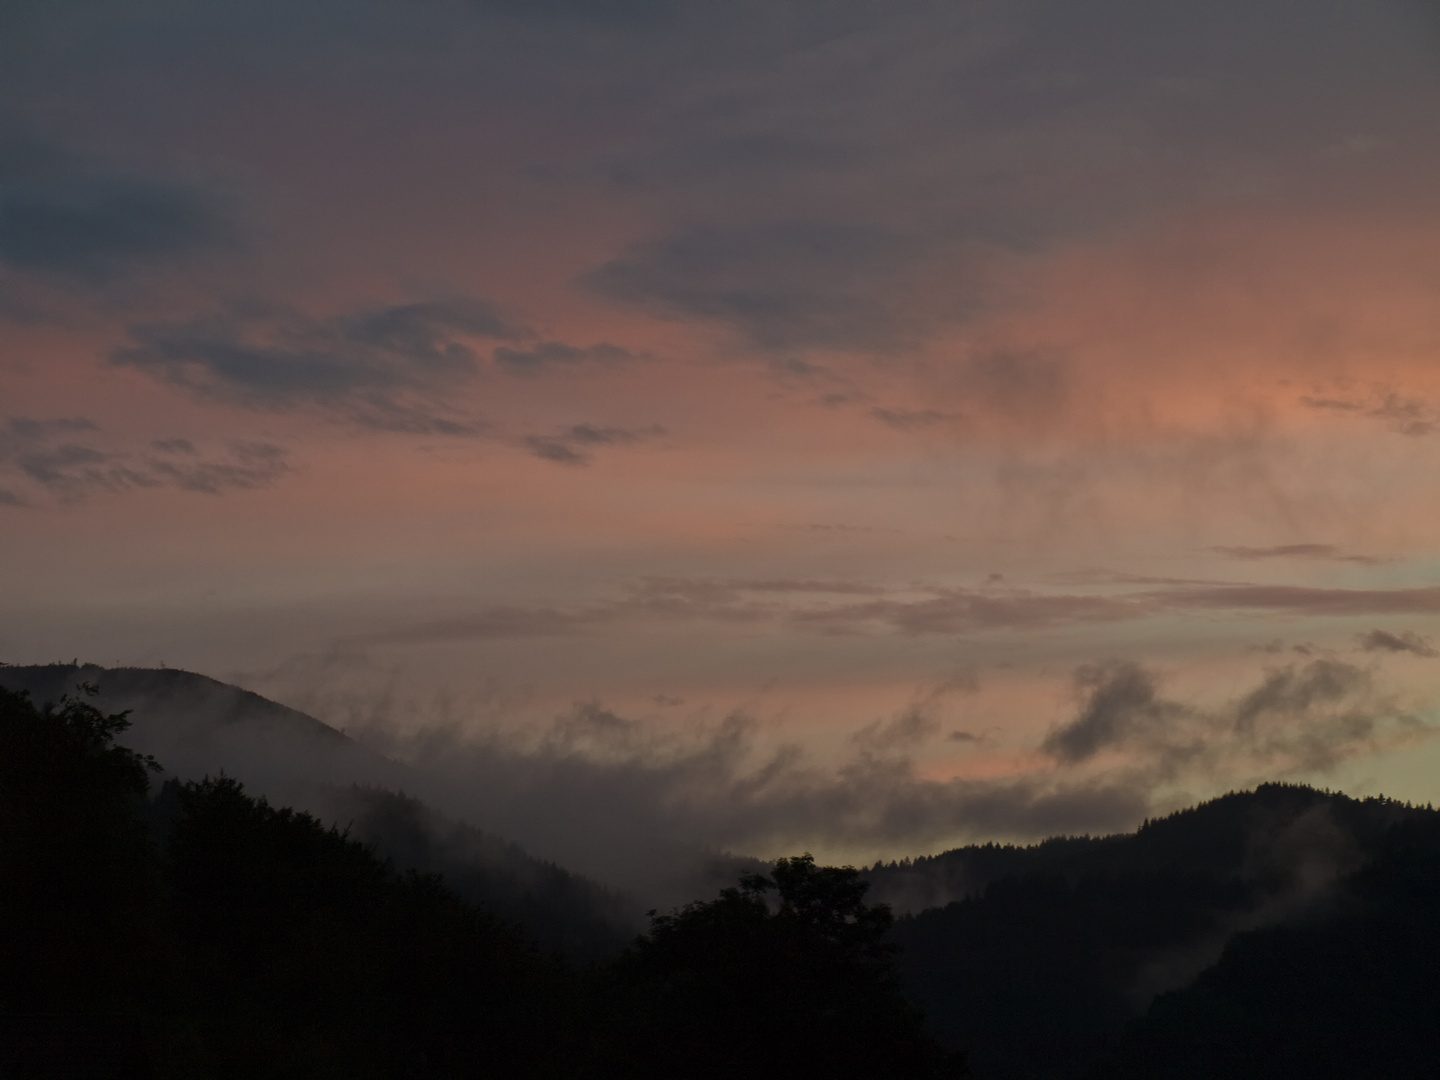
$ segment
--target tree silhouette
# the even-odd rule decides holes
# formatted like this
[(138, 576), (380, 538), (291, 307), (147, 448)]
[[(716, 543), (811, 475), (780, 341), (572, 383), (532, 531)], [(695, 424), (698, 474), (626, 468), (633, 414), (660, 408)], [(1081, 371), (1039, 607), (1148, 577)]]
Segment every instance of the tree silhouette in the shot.
[(143, 1030), (170, 958), (162, 928), (162, 887), (154, 849), (139, 814), (153, 761), (113, 744), (114, 736), (129, 727), (126, 714), (104, 714), (82, 699), (64, 698), (54, 707), (37, 708), (23, 695), (0, 690), (0, 1076), (149, 1077)]
[(610, 1073), (692, 1080), (760, 1074), (846, 1078), (957, 1077), (965, 1075), (963, 1060), (942, 1052), (923, 1029), (920, 1013), (901, 996), (892, 971), (893, 946), (884, 940), (892, 919), (888, 906), (864, 904), (867, 885), (853, 868), (817, 867), (809, 854), (776, 862), (772, 876), (747, 875), (713, 901), (694, 903), (671, 914), (653, 917), (650, 933), (617, 963), (611, 982), (610, 1010), (603, 1020), (609, 1046), (603, 1058)]
[(167, 848), (178, 926), (190, 962), (200, 1027), (222, 1078), (394, 1078), (424, 1062), (424, 1075), (454, 1078), (546, 1076), (563, 1037), (571, 982), (566, 970), (541, 956), (504, 924), (454, 897), (437, 877), (397, 873), (365, 847), (309, 815), (249, 796), (237, 781), (221, 778), (167, 787), (179, 813)]
[(64, 698), (56, 707), (36, 708), (25, 696), (0, 690), (0, 1010), (12, 1012), (101, 1011), (123, 1008), (140, 993), (152, 944), (149, 938), (157, 896), (153, 849), (137, 811), (148, 788), (151, 759), (112, 744), (114, 736), (129, 726), (126, 714), (105, 715), (84, 700)]

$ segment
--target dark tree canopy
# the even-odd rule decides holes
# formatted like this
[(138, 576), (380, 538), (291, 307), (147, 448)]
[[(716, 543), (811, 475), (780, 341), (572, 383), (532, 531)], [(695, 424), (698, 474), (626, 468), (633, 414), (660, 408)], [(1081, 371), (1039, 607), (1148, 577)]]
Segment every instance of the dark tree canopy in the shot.
[(957, 1075), (958, 1064), (938, 1051), (892, 976), (889, 908), (864, 903), (865, 886), (855, 870), (817, 867), (808, 856), (780, 861), (771, 877), (752, 875), (719, 897), (655, 919), (651, 933), (617, 963), (583, 974), (532, 947), (509, 925), (460, 899), (436, 876), (397, 872), (370, 848), (307, 814), (270, 805), (227, 777), (165, 785), (147, 801), (152, 761), (114, 744), (129, 721), (70, 698), (43, 710), (23, 696), (0, 691), (0, 1076), (167, 1080), (343, 1080), (618, 1077), (664, 1080), (737, 1075), (739, 1069), (797, 1076), (920, 1078)]
[(942, 1053), (922, 1027), (920, 1013), (901, 996), (892, 971), (893, 946), (884, 940), (892, 920), (888, 907), (863, 902), (867, 885), (852, 868), (817, 867), (809, 855), (778, 861), (771, 876), (749, 875), (714, 899), (653, 918), (651, 931), (616, 965), (609, 1032), (612, 1059), (631, 1075), (671, 1077), (680, 1080), (765, 1074), (835, 1078), (953, 1077), (965, 1075), (962, 1059)]
[(222, 778), (167, 789), (179, 811), (169, 846), (178, 929), (184, 942), (208, 1044), (223, 1049), (220, 1075), (239, 1078), (266, 1075), (276, 1061), (290, 1061), (289, 1071), (270, 1075), (374, 1077), (402, 1076), (411, 1063), (423, 1061), (433, 1076), (545, 1075), (567, 997), (567, 977), (501, 924), (450, 895), (437, 878), (395, 873), (361, 845), (303, 813), (251, 799), (234, 780)]
[[(817, 866), (809, 855), (783, 860), (709, 899), (660, 916), (619, 960), (582, 970), (539, 951), (491, 911), (460, 899), (438, 876), (398, 871), (367, 845), (303, 812), (269, 805), (226, 776), (150, 790), (155, 762), (115, 744), (129, 720), (72, 697), (45, 708), (0, 689), (0, 1078), (19, 1080), (291, 1080), (335, 1078), (716, 1080), (751, 1075), (848, 1080), (935, 1080), (968, 1075), (963, 1058), (943, 1052), (901, 990), (897, 971), (930, 1007), (942, 1039), (972, 1048), (975, 1073), (986, 1080), (1178, 1080), (1203, 1077), (1409, 1080), (1435, 1077), (1440, 1034), (1440, 814), (1428, 809), (1272, 784), (1149, 824), (1131, 837), (1058, 840), (1029, 849), (974, 848), (929, 861), (994, 871), (980, 891), (895, 924), (856, 869)], [(1144, 982), (1166, 958), (1183, 970), (1151, 1006)]]
[(1221, 1076), (1244, 1080), (1302, 1077), (1306, 1080), (1433, 1080), (1440, 1072), (1440, 823), (1429, 815), (1397, 823), (1377, 844), (1370, 862), (1351, 876), (1331, 903), (1308, 918), (1236, 934), (1216, 964), (1186, 987), (1158, 998), (1145, 1016), (1132, 1023), (1115, 1049), (1088, 1075), (1095, 1080), (1138, 1080), (1153, 1077), (1193, 1080)]
[(227, 778), (164, 786), (154, 803), (144, 803), (152, 762), (112, 743), (128, 722), (73, 699), (42, 710), (20, 694), (0, 691), (0, 1073), (17, 1077), (291, 1078), (512, 1077), (568, 1075), (574, 1067), (564, 1062), (577, 1016), (574, 978), (497, 921), (455, 898), (437, 878), (398, 874), (366, 848), (306, 814), (270, 806)]
[(152, 949), (153, 911), (158, 900), (153, 849), (137, 811), (149, 786), (150, 760), (113, 744), (113, 737), (128, 728), (126, 714), (105, 715), (83, 700), (65, 698), (55, 707), (36, 708), (26, 697), (0, 689), (0, 1011), (119, 1008), (141, 991), (137, 970)]

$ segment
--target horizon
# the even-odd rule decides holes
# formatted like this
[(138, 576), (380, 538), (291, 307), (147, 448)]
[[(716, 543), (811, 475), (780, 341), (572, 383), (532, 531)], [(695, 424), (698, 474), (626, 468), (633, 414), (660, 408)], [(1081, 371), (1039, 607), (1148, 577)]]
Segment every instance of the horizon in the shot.
[(1268, 779), (1440, 802), (1440, 551), (1433, 469), (1440, 432), (1440, 184), (1440, 16), (1412, 0), (991, 4), (980, 0), (709, 5), (693, 0), (154, 2), (122, 10), (88, 0), (18, 0), (0, 13), (0, 656), (19, 664), (86, 655), (107, 666), (183, 667), (261, 694), (464, 784), (510, 785), (509, 819), (600, 845), (649, 818), (659, 840), (838, 857), (1109, 830)]
[[(799, 848), (763, 852), (685, 843), (684, 836), (644, 836), (635, 845), (640, 857), (614, 862), (606, 850), (565, 849), (566, 831), (584, 831), (578, 822), (604, 808), (579, 800), (559, 823), (560, 849), (526, 831), (525, 812), (541, 801), (567, 801), (561, 789), (522, 793), (517, 806), (503, 807), (510, 826), (496, 825), (495, 807), (455, 800), (456, 790), (434, 771), (435, 757), (393, 776), (351, 759), (330, 759), (306, 740), (294, 741), (314, 729), (276, 729), (265, 712), (240, 711), (213, 696), (184, 694), (185, 679), (255, 697), (370, 752), (377, 750), (361, 738), (291, 707), (200, 673), (169, 667), (107, 668), (75, 659), (25, 666), (0, 661), (0, 685), (10, 682), (38, 705), (58, 704), (61, 696), (92, 698), (103, 709), (122, 709), (130, 722), (116, 742), (156, 758), (163, 779), (190, 782), (218, 774), (239, 780), (252, 794), (277, 806), (295, 804), (340, 827), (356, 809), (328, 792), (352, 786), (361, 791), (392, 792), (442, 817), (424, 827), (438, 837), (444, 818), (475, 828), (503, 843), (624, 895), (657, 891), (675, 904), (748, 865), (761, 866), (802, 853)], [(926, 850), (875, 851), (863, 858), (830, 860), (865, 871), (901, 870), (971, 849), (1038, 850), (1056, 843), (1116, 840), (1137, 836), (1150, 828), (1228, 800), (1261, 797), (1265, 791), (1301, 792), (1359, 803), (1380, 803), (1409, 810), (1433, 810), (1433, 805), (1376, 794), (1353, 795), (1339, 789), (1296, 781), (1264, 780), (1243, 788), (1232, 788), (1107, 831), (1060, 831), (1036, 837), (971, 837), (965, 843)], [(107, 680), (110, 674), (166, 677), (165, 684)], [(71, 673), (82, 682), (32, 681), (35, 673)], [(229, 729), (232, 736), (201, 750), (218, 729)], [(233, 740), (236, 728), (252, 728), (255, 740)], [(670, 864), (631, 876), (655, 857)], [(418, 763), (381, 754), (379, 758), (405, 767)], [(904, 889), (891, 884), (892, 901), (903, 899)], [(18, 683), (3, 677), (6, 669), (22, 673)], [(923, 907), (940, 904), (933, 894)], [(453, 778), (466, 779), (463, 766)]]

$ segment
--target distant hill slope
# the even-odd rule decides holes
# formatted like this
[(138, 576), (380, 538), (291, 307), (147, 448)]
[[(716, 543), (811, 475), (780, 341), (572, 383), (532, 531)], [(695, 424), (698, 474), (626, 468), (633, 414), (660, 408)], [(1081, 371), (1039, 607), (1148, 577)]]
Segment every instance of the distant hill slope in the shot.
[[(895, 928), (905, 984), (947, 1043), (968, 1047), (977, 1080), (1033, 1080), (1077, 1076), (1163, 993), (1186, 985), (1219, 960), (1233, 938), (1258, 928), (1326, 924), (1353, 902), (1360, 879), (1389, 848), (1397, 831), (1440, 823), (1437, 812), (1384, 799), (1357, 800), (1296, 785), (1274, 784), (1230, 795), (1146, 824), (1133, 834), (1096, 838), (1059, 838), (1029, 847), (982, 845), (870, 871), (880, 897), (904, 890), (910, 897), (949, 890), (964, 897), (899, 919)], [(1173, 1013), (1183, 1005), (1197, 1017), (1229, 1006), (1211, 996), (1168, 1006)], [(1152, 1024), (1147, 1045), (1180, 1037)], [(1203, 1025), (1185, 1031), (1195, 1046), (1204, 1042)], [(1123, 1057), (1127, 1069), (1144, 1059), (1137, 1052)], [(1226, 971), (1242, 970), (1233, 959)]]
[(585, 877), (529, 855), (523, 848), (467, 823), (445, 816), (418, 800), (399, 793), (356, 785), (347, 788), (327, 787), (311, 802), (311, 811), (348, 829), (350, 836), (367, 844), (402, 867), (442, 875), (453, 892), (522, 927), (540, 943), (580, 959), (600, 959), (620, 951), (644, 928), (637, 901), (604, 888)]
[[(903, 983), (946, 1043), (969, 1050), (976, 1080), (1165, 1080), (1172, 1077), (1429, 1077), (1440, 1043), (1431, 1033), (1440, 998), (1440, 812), (1383, 799), (1358, 800), (1298, 785), (1268, 784), (1148, 822), (1132, 833), (1105, 837), (1061, 837), (1030, 846), (984, 844), (868, 869), (872, 897), (908, 912), (894, 926)], [(224, 770), (272, 797), (342, 825), (403, 867), (442, 873), (455, 888), (553, 946), (583, 957), (611, 952), (634, 930), (640, 905), (402, 793), (425, 778), (309, 717), (234, 687), (185, 672), (55, 665), (35, 668), (0, 667), (0, 686), (28, 689), (37, 701), (53, 700), (82, 682), (99, 685), (102, 708), (136, 710), (124, 742), (157, 756), (182, 777)], [(730, 857), (716, 881), (695, 885), (682, 899), (702, 899), (754, 864)]]
[(1440, 1069), (1440, 818), (1428, 815), (1398, 823), (1383, 836), (1373, 857), (1347, 880), (1324, 915), (1242, 932), (1232, 937), (1218, 963), (1185, 988), (1160, 997), (1095, 1064), (1085, 1080), (1267, 1080), (1287, 1076), (1332, 1080), (1434, 1080)]
[(1398, 821), (1422, 812), (1389, 800), (1354, 800), (1299, 785), (1267, 784), (1253, 792), (1233, 793), (1143, 824), (1136, 832), (1098, 837), (1055, 837), (1030, 846), (988, 843), (898, 862), (878, 863), (866, 871), (873, 900), (889, 903), (898, 912), (912, 913), (980, 894), (993, 882), (1012, 876), (1057, 875), (1064, 877), (1149, 870), (1183, 865), (1188, 871), (1247, 876), (1286, 875), (1297, 870), (1296, 859), (1318, 872), (1335, 860), (1353, 858)]
[(27, 692), (36, 704), (56, 703), (63, 695), (78, 696), (77, 685), (88, 684), (99, 690), (92, 702), (106, 712), (132, 710), (132, 727), (125, 733), (128, 746), (157, 758), (167, 771), (186, 779), (225, 772), (244, 781), (251, 789), (286, 802), (296, 785), (362, 783), (394, 788), (406, 786), (408, 770), (316, 719), (256, 694), (202, 675), (175, 669), (105, 668), (87, 663), (0, 667), (0, 687)]
[(132, 724), (120, 741), (157, 759), (168, 773), (184, 780), (227, 774), (276, 804), (299, 807), (342, 827), (402, 868), (442, 874), (458, 894), (519, 925), (545, 946), (588, 958), (616, 951), (639, 929), (639, 905), (555, 864), (534, 858), (517, 845), (443, 814), (400, 792), (415, 788), (419, 779), (407, 766), (384, 757), (317, 719), (258, 695), (198, 674), (176, 669), (104, 668), (94, 665), (0, 666), (0, 687), (25, 692), (39, 705), (78, 695), (81, 683), (97, 688), (92, 702), (107, 713), (130, 709)]

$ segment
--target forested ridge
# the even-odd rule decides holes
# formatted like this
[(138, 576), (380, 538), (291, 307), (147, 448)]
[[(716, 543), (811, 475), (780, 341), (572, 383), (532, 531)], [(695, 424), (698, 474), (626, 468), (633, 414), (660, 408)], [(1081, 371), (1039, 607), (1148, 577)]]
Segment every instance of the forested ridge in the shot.
[[(675, 912), (653, 913), (648, 932), (625, 949), (582, 879), (543, 879), (544, 911), (465, 900), (463, 845), (496, 842), (433, 819), (420, 803), (378, 790), (353, 789), (371, 818), (353, 833), (257, 797), (229, 777), (159, 783), (158, 763), (123, 746), (129, 719), (74, 696), (40, 707), (25, 695), (0, 689), (0, 1077), (615, 1077), (717, 1078), (764, 1072), (790, 1076), (928, 1078), (1435, 1077), (1440, 1048), (1440, 813), (1384, 799), (1358, 800), (1297, 785), (1266, 785), (1157, 820), (1126, 836), (1061, 838), (1029, 847), (981, 845), (859, 872), (793, 857)], [(388, 836), (390, 849), (411, 852), (405, 868), (378, 856), (375, 841)], [(896, 919), (880, 899), (920, 909)]]
[(1356, 799), (1299, 785), (1267, 784), (1146, 823), (1132, 835), (1054, 839), (1031, 847), (981, 845), (869, 871), (879, 896), (894, 896), (906, 885), (953, 889), (961, 898), (899, 918), (894, 931), (904, 986), (924, 1006), (943, 1042), (968, 1047), (976, 1075), (997, 1080), (1083, 1077), (1278, 1076), (1323, 1076), (1432, 1076), (1440, 1047), (1417, 1011), (1440, 1006), (1436, 929), (1440, 929), (1440, 813), (1382, 798)]
[(444, 813), (404, 792), (423, 788), (422, 777), (318, 719), (255, 694), (196, 673), (177, 669), (105, 668), (89, 664), (56, 664), (27, 666), (0, 665), (0, 686), (27, 694), (36, 703), (55, 702), (82, 683), (96, 691), (86, 699), (105, 713), (127, 712), (136, 723), (125, 730), (124, 743), (158, 758), (169, 775), (192, 779), (223, 774), (242, 780), (250, 794), (265, 794), (273, 804), (304, 809), (324, 821), (343, 824), (349, 836), (368, 845), (399, 869), (442, 874), (448, 887), (464, 899), (515, 924), (540, 945), (589, 959), (615, 954), (641, 929), (645, 904), (536, 856), (513, 842)]
[(965, 1075), (963, 1059), (940, 1049), (900, 993), (892, 971), (888, 908), (864, 904), (865, 885), (854, 870), (816, 867), (808, 857), (780, 861), (771, 876), (751, 875), (719, 897), (655, 919), (651, 933), (612, 962), (583, 967), (534, 947), (514, 927), (456, 897), (438, 876), (398, 871), (370, 848), (308, 814), (254, 799), (232, 778), (168, 783), (147, 798), (156, 762), (116, 744), (129, 722), (77, 698), (38, 708), (21, 694), (0, 693), (0, 1076), (259, 1078), (730, 1076), (780, 1059), (836, 1077), (956, 1077)]

